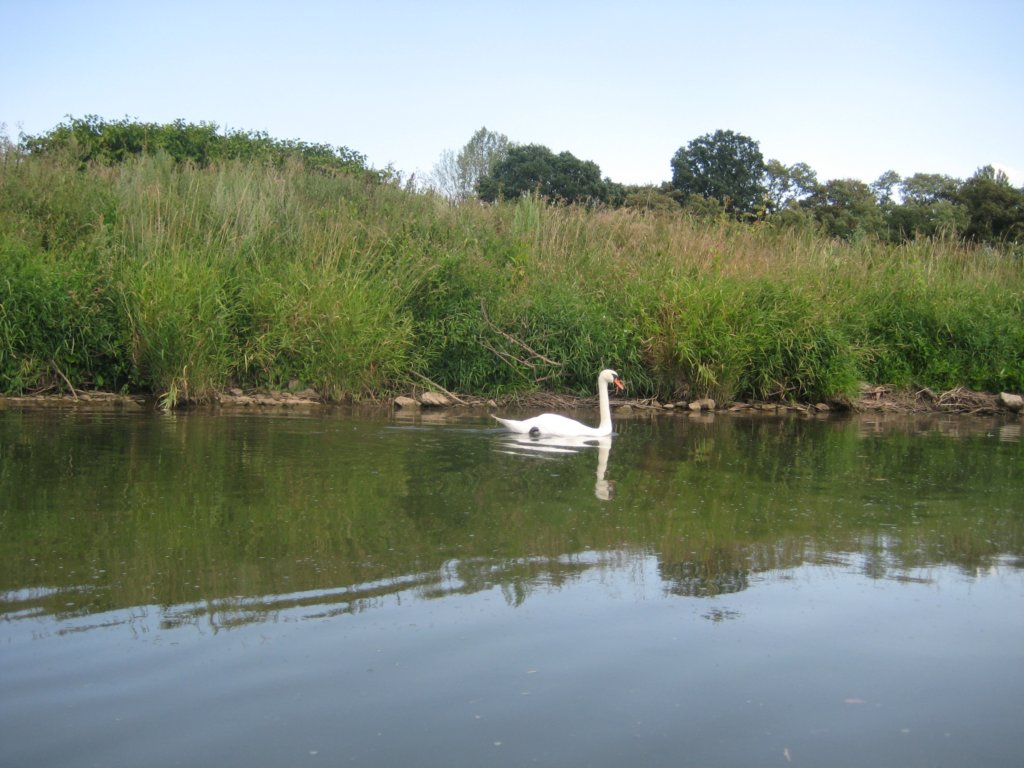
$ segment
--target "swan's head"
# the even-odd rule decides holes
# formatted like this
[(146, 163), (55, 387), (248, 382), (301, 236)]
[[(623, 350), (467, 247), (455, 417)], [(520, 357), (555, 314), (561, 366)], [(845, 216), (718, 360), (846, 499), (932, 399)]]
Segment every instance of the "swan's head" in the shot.
[(613, 383), (617, 390), (622, 390), (626, 387), (616, 371), (609, 369), (604, 369), (599, 375), (598, 382), (605, 385)]

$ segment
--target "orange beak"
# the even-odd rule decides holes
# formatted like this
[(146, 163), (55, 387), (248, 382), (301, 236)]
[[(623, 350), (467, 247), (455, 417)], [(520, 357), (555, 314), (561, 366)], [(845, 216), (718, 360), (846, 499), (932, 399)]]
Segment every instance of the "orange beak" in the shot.
[(620, 378), (616, 377), (613, 381), (614, 384), (617, 390), (624, 390), (625, 386), (623, 382)]

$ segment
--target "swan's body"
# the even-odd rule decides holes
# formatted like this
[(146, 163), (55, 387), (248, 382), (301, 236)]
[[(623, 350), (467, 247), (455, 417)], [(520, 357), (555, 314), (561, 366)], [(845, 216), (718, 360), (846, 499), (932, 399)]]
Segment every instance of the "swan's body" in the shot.
[(600, 422), (596, 428), (585, 425), (580, 422), (558, 414), (547, 413), (524, 420), (516, 420), (493, 417), (506, 428), (513, 432), (527, 434), (536, 437), (562, 436), (569, 437), (604, 437), (612, 434), (612, 424), (608, 390), (608, 384), (614, 384), (617, 389), (623, 389), (624, 385), (615, 370), (605, 369), (599, 374), (597, 382)]

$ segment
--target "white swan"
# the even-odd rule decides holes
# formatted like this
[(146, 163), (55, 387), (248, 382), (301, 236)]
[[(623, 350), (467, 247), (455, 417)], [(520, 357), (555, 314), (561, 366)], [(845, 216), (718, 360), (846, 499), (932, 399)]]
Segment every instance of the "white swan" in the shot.
[(624, 385), (615, 370), (605, 369), (598, 375), (597, 383), (600, 405), (600, 425), (595, 428), (587, 426), (577, 421), (558, 414), (547, 413), (524, 420), (513, 420), (494, 416), (503, 426), (513, 432), (529, 434), (534, 437), (563, 436), (572, 437), (603, 437), (612, 434), (612, 422), (607, 386), (613, 383), (617, 389), (624, 389)]

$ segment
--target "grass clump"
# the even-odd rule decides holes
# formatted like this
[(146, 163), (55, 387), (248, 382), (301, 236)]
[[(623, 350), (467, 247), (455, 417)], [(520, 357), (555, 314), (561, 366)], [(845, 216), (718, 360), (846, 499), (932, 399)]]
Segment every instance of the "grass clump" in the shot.
[(179, 400), (203, 400), (227, 386), (237, 350), (232, 334), (231, 320), (234, 308), (230, 298), (226, 275), (216, 265), (190, 255), (171, 253), (165, 259), (143, 262), (124, 276), (125, 310), (132, 340), (131, 359), (139, 382), (149, 390), (159, 394), (171, 406)]
[(408, 371), (412, 346), (410, 317), (400, 311), (396, 295), (388, 290), (386, 284), (367, 277), (296, 262), (284, 265), (279, 274), (246, 280), (241, 300), (246, 309), (245, 340), (241, 345), (239, 380), (250, 386), (284, 387), (294, 379), (317, 389), (321, 394), (335, 400), (385, 391)]
[(132, 382), (128, 353), (128, 342), (119, 318), (117, 289), (99, 263), (88, 255), (76, 252), (61, 261), (22, 242), (0, 235), (0, 385), (5, 393), (21, 394), (43, 385), (67, 392), (75, 389), (102, 388), (117, 389)]
[(711, 397), (717, 400), (752, 399), (810, 401), (852, 393), (858, 384), (855, 349), (836, 322), (805, 290), (765, 277), (742, 279), (737, 277), (699, 276), (676, 282), (651, 327), (651, 359), (660, 392), (676, 397)]
[(971, 263), (967, 269), (953, 270), (949, 263), (920, 262), (913, 253), (903, 265), (887, 265), (884, 278), (873, 280), (851, 294), (845, 309), (847, 324), (863, 337), (866, 351), (862, 366), (865, 379), (906, 387), (930, 387), (943, 390), (963, 386), (975, 389), (1019, 391), (1024, 388), (1024, 300), (1019, 285), (1005, 283), (1006, 271), (1001, 264), (990, 273)]

